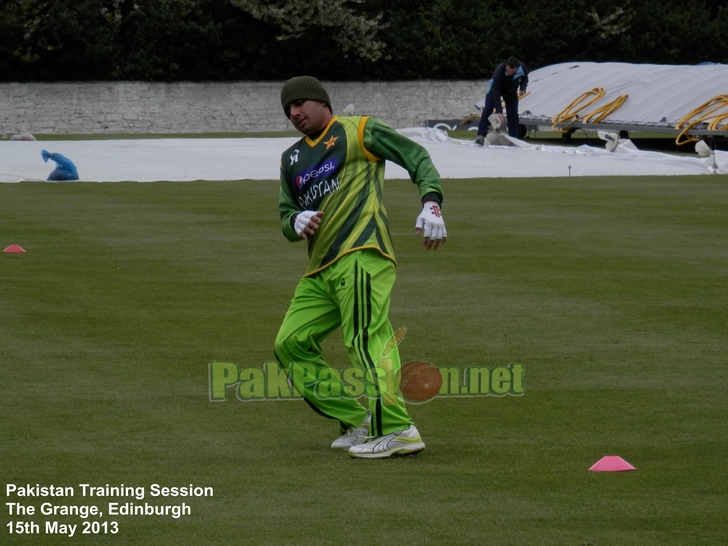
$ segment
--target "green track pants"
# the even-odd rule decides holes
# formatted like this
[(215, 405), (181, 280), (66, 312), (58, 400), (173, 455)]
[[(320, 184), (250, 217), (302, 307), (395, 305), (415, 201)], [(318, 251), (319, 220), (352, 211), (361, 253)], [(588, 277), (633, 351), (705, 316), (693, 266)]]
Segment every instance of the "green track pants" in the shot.
[[(342, 431), (351, 426), (359, 427), (366, 417), (366, 409), (354, 398), (358, 394), (347, 381), (347, 377), (358, 377), (358, 385), (365, 384), (365, 394), (372, 417), (369, 433), (374, 436), (380, 436), (408, 428), (412, 423), (396, 383), (400, 361), (388, 315), (391, 290), (396, 277), (394, 263), (375, 250), (357, 250), (344, 256), (323, 271), (300, 280), (275, 342), (275, 356), (292, 379), (294, 385), (313, 409), (325, 416), (339, 421)], [(343, 371), (329, 367), (323, 359), (321, 342), (340, 326), (349, 358), (354, 367)]]

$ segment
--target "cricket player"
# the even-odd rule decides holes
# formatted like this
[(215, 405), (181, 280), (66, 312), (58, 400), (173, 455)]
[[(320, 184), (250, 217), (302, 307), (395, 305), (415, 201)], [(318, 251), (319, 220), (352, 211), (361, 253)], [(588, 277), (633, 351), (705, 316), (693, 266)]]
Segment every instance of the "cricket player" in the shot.
[[(286, 81), (280, 99), (287, 118), (305, 136), (281, 155), (279, 207), (283, 234), (292, 242), (307, 240), (309, 265), (297, 288), (275, 342), (275, 356), (307, 403), (319, 414), (339, 421), (341, 435), (331, 447), (347, 450), (352, 457), (379, 458), (416, 453), (426, 447), (413, 423), (394, 381), (401, 364), (388, 317), (391, 290), (395, 280), (395, 258), (385, 209), (382, 203), (385, 160), (392, 161), (407, 170), (416, 185), (423, 208), (416, 221), (415, 235), (424, 234), (424, 248), (436, 250), (448, 237), (440, 210), (443, 197), (438, 173), (425, 149), (373, 117), (338, 117), (333, 115), (329, 95), (318, 79), (304, 75)], [(322, 356), (321, 341), (341, 326), (348, 356), (367, 388), (368, 408), (363, 407), (355, 398), (346, 396), (338, 371), (328, 367)], [(326, 380), (326, 395), (322, 395), (322, 379)]]

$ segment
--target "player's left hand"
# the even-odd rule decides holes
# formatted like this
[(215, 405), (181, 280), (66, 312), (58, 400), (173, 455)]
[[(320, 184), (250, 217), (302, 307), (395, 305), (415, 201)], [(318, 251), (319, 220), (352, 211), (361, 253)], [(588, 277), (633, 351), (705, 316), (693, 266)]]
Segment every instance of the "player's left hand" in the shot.
[(437, 250), (440, 245), (445, 243), (447, 239), (447, 235), (439, 204), (434, 201), (428, 201), (423, 204), (423, 209), (416, 221), (416, 225), (415, 234), (418, 236), (424, 232), (423, 244), (428, 250), (431, 249)]

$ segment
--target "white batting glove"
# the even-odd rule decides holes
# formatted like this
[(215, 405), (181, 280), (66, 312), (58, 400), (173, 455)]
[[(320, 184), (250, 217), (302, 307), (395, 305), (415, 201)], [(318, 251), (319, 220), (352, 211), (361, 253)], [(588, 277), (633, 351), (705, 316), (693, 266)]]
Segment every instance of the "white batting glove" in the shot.
[(432, 248), (437, 249), (441, 243), (446, 243), (447, 235), (439, 204), (434, 201), (428, 201), (423, 204), (423, 209), (416, 221), (416, 235), (419, 236), (424, 230), (424, 237), (423, 244), (428, 250)]
[(313, 211), (307, 210), (299, 213), (296, 218), (294, 224), (294, 231), (302, 238), (306, 238), (313, 235), (318, 228), (321, 220), (320, 219), (323, 213), (319, 211)]

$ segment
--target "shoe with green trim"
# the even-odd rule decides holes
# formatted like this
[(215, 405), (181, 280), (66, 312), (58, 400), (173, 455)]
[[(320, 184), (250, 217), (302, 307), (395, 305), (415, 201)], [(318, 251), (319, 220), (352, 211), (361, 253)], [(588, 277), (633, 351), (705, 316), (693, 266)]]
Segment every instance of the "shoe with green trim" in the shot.
[(345, 449), (347, 450), (354, 445), (358, 445), (364, 442), (368, 439), (369, 431), (369, 427), (371, 420), (371, 415), (368, 409), (367, 411), (367, 416), (364, 422), (358, 427), (350, 427), (338, 438), (331, 444), (331, 448), (336, 449)]
[(397, 456), (415, 454), (425, 449), (425, 445), (416, 427), (412, 424), (408, 429), (395, 432), (384, 436), (373, 438), (367, 442), (352, 446), (349, 450), (349, 455), (353, 457), (362, 458), (386, 458), (392, 456)]

